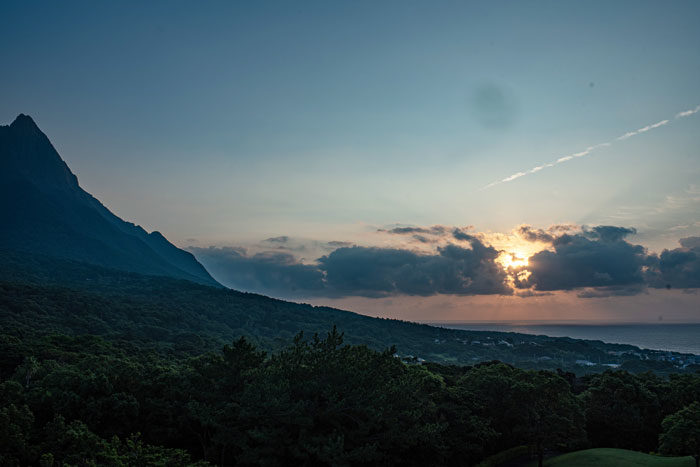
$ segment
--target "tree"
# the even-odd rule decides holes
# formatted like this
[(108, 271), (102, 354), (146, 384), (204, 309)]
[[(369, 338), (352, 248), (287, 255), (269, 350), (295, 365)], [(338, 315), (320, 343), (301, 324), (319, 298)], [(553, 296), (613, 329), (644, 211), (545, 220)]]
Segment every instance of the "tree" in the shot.
[(545, 450), (578, 442), (584, 437), (583, 428), (584, 420), (583, 413), (578, 400), (571, 392), (568, 382), (559, 376), (545, 371), (538, 372), (525, 372), (520, 382), (516, 387), (523, 405), (526, 423), (523, 427), (525, 438), (534, 449), (538, 457), (538, 466), (542, 467)]
[(589, 387), (582, 395), (586, 408), (586, 424), (589, 440), (593, 446), (649, 451), (653, 450), (656, 446), (663, 416), (658, 396), (650, 390), (643, 380), (632, 374), (622, 371), (607, 371), (602, 374), (593, 376)]
[(470, 394), (470, 398), (474, 410), (477, 415), (489, 421), (490, 427), (497, 433), (496, 437), (491, 437), (486, 450), (486, 454), (491, 454), (511, 448), (524, 443), (522, 439), (517, 437), (516, 432), (522, 419), (520, 410), (523, 406), (516, 398), (512, 389), (517, 376), (521, 371), (509, 365), (498, 362), (491, 362), (477, 365), (458, 381), (457, 385), (464, 394)]
[(25, 464), (30, 457), (31, 446), (29, 442), (30, 432), (34, 418), (32, 413), (26, 405), (17, 406), (12, 404), (0, 408), (0, 465), (8, 466)]
[(669, 386), (669, 390), (664, 394), (669, 410), (665, 413), (670, 414), (676, 412), (695, 401), (700, 401), (700, 373), (672, 374), (668, 377)]
[(473, 398), (481, 406), (476, 408), (476, 412), (490, 421), (500, 438), (491, 448), (492, 452), (500, 451), (524, 444), (531, 445), (538, 456), (541, 466), (545, 450), (562, 446), (571, 448), (586, 436), (583, 431), (584, 419), (579, 400), (572, 394), (567, 381), (553, 373), (544, 371), (538, 372), (521, 370), (502, 363), (495, 362), (477, 366), (458, 382), (464, 390), (473, 393)]
[(183, 402), (187, 424), (186, 428), (194, 434), (199, 441), (204, 459), (224, 465), (247, 448), (240, 420), (240, 399), (242, 391), (251, 384), (254, 372), (266, 359), (265, 352), (258, 351), (254, 345), (242, 337), (231, 345), (226, 345), (221, 354), (206, 354), (191, 360), (191, 371), (186, 379), (179, 383), (185, 386), (181, 394), (187, 398)]
[(659, 438), (659, 451), (664, 454), (677, 455), (692, 455), (696, 463), (696, 467), (700, 467), (700, 402), (696, 401), (677, 412), (664, 418), (662, 425), (663, 431)]
[(306, 341), (300, 334), (291, 347), (271, 358), (256, 373), (256, 377), (245, 389), (241, 400), (239, 426), (245, 427), (249, 447), (235, 459), (239, 465), (258, 465), (263, 458), (268, 465), (417, 465), (435, 464), (440, 455), (439, 447), (445, 424), (438, 421), (437, 412), (431, 396), (444, 390), (442, 379), (419, 366), (407, 366), (394, 356), (394, 348), (380, 353), (363, 346), (344, 345), (341, 333), (334, 328), (323, 339), (318, 336)]

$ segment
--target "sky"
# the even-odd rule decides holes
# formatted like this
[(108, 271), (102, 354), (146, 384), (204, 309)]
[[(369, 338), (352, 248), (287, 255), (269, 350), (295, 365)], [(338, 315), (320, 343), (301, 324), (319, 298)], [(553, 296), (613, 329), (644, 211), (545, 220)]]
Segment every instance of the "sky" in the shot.
[(365, 2), (6, 2), (0, 20), (0, 122), (7, 125), (19, 112), (31, 115), (90, 193), (123, 218), (161, 232), (178, 246), (191, 250), (218, 280), (232, 287), (315, 304), (326, 304), (373, 315), (423, 321), (480, 320), (700, 321), (700, 111), (700, 4), (696, 2), (448, 2), (379, 1)]

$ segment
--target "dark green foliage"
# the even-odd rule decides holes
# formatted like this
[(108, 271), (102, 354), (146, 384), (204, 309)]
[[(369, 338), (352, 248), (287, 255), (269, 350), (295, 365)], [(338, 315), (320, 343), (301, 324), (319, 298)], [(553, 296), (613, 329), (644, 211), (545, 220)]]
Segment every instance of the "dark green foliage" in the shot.
[[(34, 420), (33, 415), (26, 404), (18, 405), (9, 402), (3, 397), (2, 407), (0, 407), (0, 465), (10, 465), (19, 464), (20, 461), (31, 457), (31, 448), (29, 437), (29, 433), (32, 427)], [(2, 387), (4, 393), (12, 388)]]
[(660, 398), (646, 383), (644, 376), (638, 377), (623, 371), (609, 371), (602, 374), (593, 376), (586, 391), (582, 396), (586, 406), (586, 422), (590, 440), (594, 447), (607, 447), (647, 451), (651, 451), (656, 443), (663, 415)]
[(470, 393), (479, 406), (477, 412), (490, 421), (498, 436), (494, 438), (491, 450), (495, 452), (511, 448), (523, 444), (531, 445), (540, 458), (547, 449), (561, 449), (568, 450), (578, 446), (585, 442), (585, 433), (583, 427), (583, 411), (580, 403), (572, 393), (568, 382), (554, 373), (542, 371), (523, 371), (510, 366), (495, 362), (490, 364), (476, 366), (457, 383), (466, 391)]
[(688, 455), (694, 456), (696, 462), (696, 466), (700, 464), (700, 402), (696, 401), (677, 412), (664, 418), (662, 423), (663, 431), (659, 438), (659, 451), (665, 454), (683, 456)]
[(108, 442), (91, 431), (86, 424), (79, 420), (75, 420), (67, 424), (63, 416), (57, 415), (53, 420), (45, 425), (43, 432), (43, 441), (40, 446), (43, 451), (47, 451), (40, 460), (46, 462), (47, 458), (55, 462), (77, 465), (134, 466), (181, 466), (201, 464), (206, 466), (206, 463), (192, 463), (189, 454), (182, 450), (146, 445), (139, 438), (139, 434), (131, 435), (123, 441), (114, 435)]
[(342, 336), (333, 329), (324, 340), (314, 337), (310, 342), (297, 338), (293, 346), (270, 359), (256, 374), (256, 380), (241, 393), (240, 415), (244, 426), (256, 427), (247, 432), (247, 450), (241, 453), (240, 462), (254, 464), (261, 458), (280, 465), (298, 464), (367, 465), (400, 463), (418, 465), (429, 461), (435, 456), (442, 427), (436, 422), (434, 406), (429, 396), (439, 380), (419, 367), (408, 367), (390, 355), (394, 352), (379, 353), (362, 346), (342, 346)]
[[(665, 409), (695, 396), (700, 374), (662, 379), (649, 374), (636, 376), (619, 370), (574, 381), (586, 390), (575, 397), (570, 383), (554, 372), (522, 370), (497, 362), (462, 368), (440, 365), (407, 365), (394, 356), (393, 348), (380, 353), (365, 346), (345, 345), (341, 334), (333, 328), (324, 338), (298, 335), (291, 346), (270, 356), (242, 337), (219, 351), (184, 359), (154, 353), (129, 353), (96, 338), (44, 336), (6, 342), (6, 349), (21, 358), (18, 366), (0, 382), (0, 465), (68, 463), (74, 465), (188, 465), (197, 459), (220, 465), (472, 465), (492, 454), (525, 444), (534, 455), (580, 448), (588, 438), (592, 446), (630, 443), (647, 452), (655, 449), (660, 428), (652, 420), (670, 414)], [(677, 432), (665, 422), (666, 433), (677, 438)]]

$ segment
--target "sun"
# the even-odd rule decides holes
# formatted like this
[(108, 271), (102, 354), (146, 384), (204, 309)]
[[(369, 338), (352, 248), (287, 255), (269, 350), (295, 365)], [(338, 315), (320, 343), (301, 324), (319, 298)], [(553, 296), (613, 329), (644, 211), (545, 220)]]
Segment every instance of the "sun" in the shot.
[(508, 252), (504, 251), (497, 259), (502, 265), (505, 269), (514, 268), (518, 268), (523, 267), (528, 265), (528, 255), (521, 251), (516, 251)]

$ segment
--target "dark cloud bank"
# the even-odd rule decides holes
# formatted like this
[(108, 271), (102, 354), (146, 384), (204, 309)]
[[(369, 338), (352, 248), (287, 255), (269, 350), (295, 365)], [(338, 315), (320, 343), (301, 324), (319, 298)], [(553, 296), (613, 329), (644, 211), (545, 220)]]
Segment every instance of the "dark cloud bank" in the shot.
[[(659, 255), (648, 253), (643, 246), (630, 243), (627, 238), (635, 230), (613, 226), (600, 226), (573, 233), (564, 233), (564, 228), (551, 228), (545, 231), (522, 225), (517, 232), (528, 240), (550, 243), (551, 248), (531, 256), (527, 267), (505, 271), (496, 260), (500, 252), (460, 229), (408, 228), (385, 232), (406, 235), (424, 234), (441, 236), (459, 244), (451, 243), (440, 247), (431, 255), (405, 249), (351, 246), (342, 245), (313, 264), (302, 264), (287, 252), (271, 251), (249, 255), (243, 249), (226, 247), (192, 248), (190, 249), (217, 279), (234, 288), (285, 297), (345, 297), (349, 296), (382, 297), (397, 295), (429, 296), (439, 294), (465, 295), (514, 294), (526, 296), (561, 290), (578, 290), (578, 295), (583, 298), (642, 294), (647, 288), (668, 288), (691, 289), (700, 287), (700, 236), (682, 239), (680, 248), (665, 250)], [(509, 273), (513, 274), (514, 280), (509, 282)], [(526, 269), (529, 275), (522, 274)]]
[(249, 256), (241, 249), (208, 247), (190, 249), (215, 277), (235, 288), (288, 296), (321, 296), (334, 297), (353, 296), (380, 297), (403, 294), (425, 296), (440, 294), (473, 295), (478, 294), (509, 294), (510, 290), (506, 283), (506, 272), (494, 261), (500, 252), (472, 238), (470, 248), (451, 244), (437, 249), (435, 254), (427, 255), (403, 249), (352, 246), (338, 248), (329, 254), (318, 259), (315, 265), (299, 264), (291, 254), (275, 252), (260, 253)]
[[(632, 244), (625, 239), (636, 231), (632, 229), (610, 226), (598, 226), (578, 234), (563, 234), (549, 238), (554, 251), (544, 250), (529, 258), (529, 265), (525, 269), (531, 273), (528, 277), (515, 281), (516, 287), (547, 291), (589, 288), (579, 293), (582, 298), (633, 295), (644, 292), (647, 287), (658, 288), (679, 288), (684, 289), (700, 287), (700, 237), (681, 238), (681, 248), (663, 251), (660, 255), (650, 254), (640, 245)], [(533, 240), (544, 241), (545, 235), (540, 231)]]
[[(576, 235), (565, 234), (549, 238), (554, 251), (543, 250), (529, 258), (529, 265), (525, 268), (531, 273), (527, 279), (515, 281), (518, 287), (531, 288), (544, 291), (565, 290), (584, 287), (610, 287), (633, 286), (644, 282), (644, 266), (648, 266), (649, 258), (641, 245), (634, 245), (624, 240), (627, 235), (636, 233), (632, 230), (616, 227), (602, 226)], [(543, 241), (544, 234), (537, 233), (537, 240)]]

